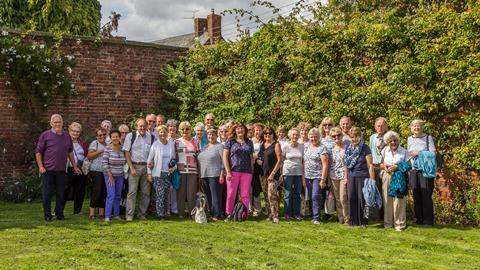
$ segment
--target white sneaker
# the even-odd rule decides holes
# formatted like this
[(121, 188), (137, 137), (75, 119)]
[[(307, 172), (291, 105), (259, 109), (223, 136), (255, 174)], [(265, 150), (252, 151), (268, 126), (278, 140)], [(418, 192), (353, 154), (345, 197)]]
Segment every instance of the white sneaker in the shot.
[(279, 219), (277, 218), (273, 218), (273, 223), (278, 224), (279, 223)]
[(317, 220), (314, 220), (312, 221), (314, 225), (320, 225), (321, 223), (321, 222)]
[(133, 221), (133, 218), (131, 217), (126, 217), (126, 221), (129, 222)]
[(110, 218), (105, 218), (105, 222), (109, 223), (110, 222)]

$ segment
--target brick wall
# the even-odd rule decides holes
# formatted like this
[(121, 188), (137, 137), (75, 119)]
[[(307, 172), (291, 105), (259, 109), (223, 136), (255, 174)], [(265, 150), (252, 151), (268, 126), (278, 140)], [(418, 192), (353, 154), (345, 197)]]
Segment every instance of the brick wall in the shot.
[[(158, 106), (162, 101), (162, 90), (159, 86), (160, 70), (165, 64), (175, 59), (186, 52), (183, 48), (172, 47), (146, 43), (126, 41), (119, 39), (103, 40), (100, 46), (95, 46), (94, 39), (86, 37), (74, 38), (66, 37), (61, 44), (61, 51), (66, 55), (73, 55), (75, 64), (71, 77), (71, 82), (75, 84), (77, 94), (66, 100), (59, 97), (42, 117), (47, 128), (49, 117), (52, 113), (59, 113), (64, 116), (65, 125), (73, 121), (81, 123), (86, 130), (91, 130), (99, 125), (102, 120), (107, 119), (117, 123), (124, 122), (133, 113)], [(29, 125), (23, 122), (17, 115), (15, 108), (16, 99), (14, 91), (5, 87), (6, 78), (0, 74), (0, 181), (5, 181), (20, 174), (24, 174), (32, 163), (31, 154), (27, 153), (36, 138), (29, 136)], [(51, 44), (52, 39), (51, 35), (44, 33), (32, 33), (26, 42), (33, 42)]]

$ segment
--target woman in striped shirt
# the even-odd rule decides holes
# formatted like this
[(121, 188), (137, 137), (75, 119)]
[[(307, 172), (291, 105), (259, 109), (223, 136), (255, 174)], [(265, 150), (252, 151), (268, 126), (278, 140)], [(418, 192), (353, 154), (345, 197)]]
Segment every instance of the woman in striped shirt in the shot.
[(105, 209), (105, 221), (109, 222), (112, 215), (112, 207), (113, 209), (113, 219), (120, 219), (120, 202), (124, 179), (124, 170), (123, 168), (126, 162), (125, 156), (120, 143), (120, 132), (116, 130), (110, 132), (111, 144), (107, 146), (103, 154), (103, 160), (102, 160), (104, 172), (104, 176), (107, 189), (107, 195)]

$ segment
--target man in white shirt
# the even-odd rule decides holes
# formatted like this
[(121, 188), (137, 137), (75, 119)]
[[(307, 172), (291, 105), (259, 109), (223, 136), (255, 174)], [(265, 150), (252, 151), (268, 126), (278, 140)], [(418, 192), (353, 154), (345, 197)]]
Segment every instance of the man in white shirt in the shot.
[(146, 219), (145, 215), (149, 205), (150, 200), (151, 184), (148, 180), (147, 169), (147, 161), (151, 145), (152, 145), (155, 139), (154, 139), (153, 135), (147, 132), (147, 124), (145, 119), (137, 119), (136, 124), (136, 130), (127, 135), (122, 149), (125, 153), (125, 156), (130, 169), (128, 180), (129, 189), (127, 197), (126, 214), (126, 221), (132, 221), (134, 216), (137, 191), (140, 185), (140, 198), (138, 219)]

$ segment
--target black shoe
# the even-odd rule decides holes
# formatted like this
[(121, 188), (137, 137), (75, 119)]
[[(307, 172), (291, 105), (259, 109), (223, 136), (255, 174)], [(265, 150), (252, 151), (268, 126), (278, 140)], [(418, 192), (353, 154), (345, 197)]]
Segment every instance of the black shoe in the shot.
[(50, 217), (44, 217), (45, 221), (50, 222), (52, 221), (52, 216), (48, 216)]
[(56, 219), (59, 220), (65, 220), (65, 217), (63, 216), (57, 216)]
[(165, 221), (165, 217), (161, 216), (157, 217), (158, 221)]

